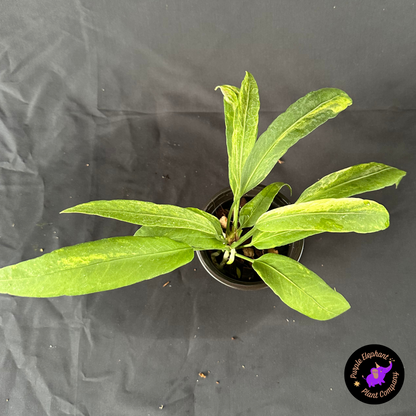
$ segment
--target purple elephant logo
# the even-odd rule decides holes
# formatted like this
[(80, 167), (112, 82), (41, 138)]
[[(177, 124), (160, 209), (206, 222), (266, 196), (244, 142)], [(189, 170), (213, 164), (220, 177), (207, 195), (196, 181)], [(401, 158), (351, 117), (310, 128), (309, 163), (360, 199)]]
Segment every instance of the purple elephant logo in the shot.
[(387, 373), (391, 370), (392, 366), (392, 362), (390, 360), (390, 363), (388, 367), (383, 367), (379, 366), (376, 362), (376, 367), (372, 368), (370, 374), (364, 379), (366, 380), (369, 387), (373, 387), (377, 384), (381, 386), (383, 382), (384, 383), (385, 383), (384, 378)]

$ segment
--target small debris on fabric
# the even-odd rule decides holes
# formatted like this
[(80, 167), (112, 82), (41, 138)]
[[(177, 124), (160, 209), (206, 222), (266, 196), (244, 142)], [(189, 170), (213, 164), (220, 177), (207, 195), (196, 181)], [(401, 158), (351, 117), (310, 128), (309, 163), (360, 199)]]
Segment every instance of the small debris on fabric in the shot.
[(9, 398), (6, 398), (5, 401), (8, 402), (9, 402)]
[(164, 405), (160, 405), (159, 408), (161, 411), (164, 407)]
[(40, 252), (44, 252), (44, 249), (42, 248), (40, 248)]
[(194, 271), (197, 271), (197, 268), (194, 268)]
[(85, 165), (88, 167), (91, 165), (88, 163)]
[(202, 372), (201, 371), (198, 375), (202, 378), (204, 379), (207, 378), (207, 375)]
[(282, 160), (280, 159), (279, 158), (278, 163), (281, 164), (286, 163)]
[(295, 320), (292, 321), (295, 322)]
[(242, 368), (245, 369), (245, 367), (246, 366), (242, 365)]
[(170, 282), (171, 281), (167, 281), (163, 286), (164, 287), (166, 287)]
[(289, 322), (289, 319), (286, 319), (287, 322)]
[(236, 340), (238, 337), (234, 336), (231, 337), (232, 340)]
[(218, 380), (217, 379), (216, 384), (220, 384), (220, 381)]
[(166, 175), (162, 175), (162, 178), (165, 179), (170, 179), (169, 175), (168, 174)]

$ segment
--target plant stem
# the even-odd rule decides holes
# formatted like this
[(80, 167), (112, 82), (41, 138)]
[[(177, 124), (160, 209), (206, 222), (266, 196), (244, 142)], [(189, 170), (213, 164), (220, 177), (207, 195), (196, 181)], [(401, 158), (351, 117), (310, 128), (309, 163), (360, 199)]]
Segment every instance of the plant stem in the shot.
[(233, 201), (233, 203), (231, 207), (230, 208), (227, 220), (226, 233), (226, 237), (228, 242), (228, 238), (230, 234), (230, 229), (232, 217), (235, 201)]
[(254, 260), (238, 253), (236, 253), (235, 256), (243, 259), (252, 263), (254, 263)]
[(252, 244), (250, 243), (248, 244), (237, 247), (240, 249), (252, 247)]
[(240, 204), (240, 199), (238, 198), (235, 202), (233, 218), (233, 227), (235, 233), (238, 228), (238, 220)]
[(244, 235), (237, 241), (234, 242), (231, 246), (231, 248), (236, 248), (238, 247), (247, 240), (254, 234), (255, 230), (254, 226), (251, 230)]
[[(232, 206), (230, 208), (227, 221), (226, 234), (228, 243), (235, 241), (238, 236), (237, 232), (238, 224), (239, 207), (240, 203), (240, 199), (238, 198), (239, 199), (234, 199)], [(231, 224), (232, 222), (233, 226), (231, 228)]]

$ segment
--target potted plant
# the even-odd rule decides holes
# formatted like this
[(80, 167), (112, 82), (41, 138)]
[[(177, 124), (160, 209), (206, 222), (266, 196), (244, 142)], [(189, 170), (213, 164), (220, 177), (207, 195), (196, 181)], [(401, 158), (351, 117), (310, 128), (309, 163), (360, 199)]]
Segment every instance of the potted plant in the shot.
[[(129, 200), (92, 201), (66, 209), (62, 213), (80, 213), (112, 218), (142, 226), (134, 236), (108, 238), (59, 249), (40, 257), (0, 269), (0, 292), (23, 297), (48, 297), (80, 295), (123, 287), (167, 273), (192, 261), (195, 251), (211, 250), (221, 254), (216, 256), (219, 267), (232, 263), (238, 258), (248, 262), (265, 284), (269, 287), (290, 307), (314, 319), (328, 320), (346, 311), (350, 306), (341, 294), (331, 289), (321, 278), (294, 259), (276, 252), (275, 248), (300, 241), (309, 236), (324, 232), (346, 232), (369, 233), (385, 229), (389, 224), (389, 214), (383, 206), (373, 201), (349, 197), (399, 183), (405, 172), (379, 163), (367, 163), (344, 169), (326, 176), (305, 190), (295, 203), (268, 209), (285, 183), (274, 183), (265, 187), (255, 196), (243, 205), (242, 198), (263, 181), (286, 151), (299, 140), (352, 104), (350, 97), (340, 89), (326, 88), (312, 92), (301, 98), (276, 119), (257, 140), (259, 103), (258, 89), (255, 78), (247, 72), (240, 88), (224, 85), (219, 87), (224, 95), (224, 106), (227, 148), (229, 159), (229, 179), (233, 197), (227, 215), (219, 218), (203, 210)], [(258, 257), (242, 254), (241, 248), (272, 251)]]
[[(229, 264), (226, 257), (221, 256), (221, 251), (206, 250), (202, 251), (197, 251), (197, 255), (205, 270), (214, 278), (229, 287), (246, 291), (263, 289), (268, 287), (252, 267), (252, 263), (240, 257), (235, 257), (235, 260)], [(290, 201), (278, 191), (286, 184), (280, 183), (275, 183), (267, 187), (260, 185), (251, 190), (245, 194), (240, 203), (240, 219), (244, 217), (244, 213), (253, 208), (253, 204), (262, 202), (269, 206), (271, 199), (273, 199), (269, 209), (277, 208), (282, 206), (289, 205)], [(304, 246), (304, 239), (286, 245), (272, 248), (267, 247), (263, 248), (261, 244), (256, 247), (251, 243), (255, 241), (247, 241), (238, 247), (235, 252), (253, 259), (258, 258), (269, 252), (287, 256), (297, 261), (300, 261)], [(232, 189), (228, 188), (221, 191), (210, 200), (204, 210), (218, 217), (224, 230), (228, 221), (229, 210), (233, 201)], [(249, 226), (243, 229), (243, 233), (246, 233), (250, 228)], [(241, 234), (241, 239), (245, 238), (245, 234)]]

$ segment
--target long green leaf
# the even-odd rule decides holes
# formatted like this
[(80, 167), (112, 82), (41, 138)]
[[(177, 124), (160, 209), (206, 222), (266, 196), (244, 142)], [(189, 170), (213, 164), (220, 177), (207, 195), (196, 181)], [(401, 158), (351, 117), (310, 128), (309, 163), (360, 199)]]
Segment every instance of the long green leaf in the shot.
[(34, 259), (0, 269), (0, 292), (23, 297), (48, 297), (80, 295), (114, 289), (126, 286), (167, 273), (191, 261), (194, 256), (194, 250), (188, 245), (163, 237), (115, 237), (81, 244), (57, 250)]
[(254, 77), (247, 71), (246, 75), (242, 83), (238, 97), (237, 116), (234, 123), (234, 129), (232, 143), (233, 148), (232, 155), (231, 164), (237, 175), (241, 179), (241, 174), (244, 164), (256, 141), (258, 130), (258, 116), (260, 105), (258, 87)]
[(214, 89), (217, 90), (219, 87), (224, 97), (224, 112), (226, 132), (226, 140), (228, 156), (231, 157), (232, 144), (231, 144), (234, 127), (235, 112), (238, 104), (238, 97), (240, 89), (236, 87), (228, 85), (224, 85), (218, 86)]
[(263, 189), (250, 201), (243, 206), (240, 212), (240, 226), (243, 228), (250, 227), (254, 226), (259, 217), (268, 210), (274, 199), (279, 192), (282, 187), (286, 185), (291, 191), (291, 187), (289, 185), (282, 182), (278, 182), (270, 184)]
[(179, 229), (143, 226), (133, 235), (138, 236), (168, 237), (173, 240), (185, 243), (197, 250), (224, 250), (226, 246), (226, 240), (222, 242), (208, 234), (195, 230)]
[(341, 314), (349, 309), (350, 305), (341, 294), (331, 289), (321, 278), (301, 264), (292, 259), (285, 256), (274, 254), (266, 254), (253, 262), (253, 267), (262, 279), (285, 304), (303, 314), (313, 319), (320, 320), (329, 320)]
[(119, 220), (139, 225), (143, 225), (173, 228), (181, 228), (201, 231), (215, 236), (218, 235), (218, 230), (211, 220), (204, 215), (188, 209), (170, 205), (162, 205), (149, 202), (126, 200), (111, 200), (109, 201), (94, 201), (82, 204), (66, 209), (61, 213), (80, 213), (100, 216)]
[(338, 199), (327, 199), (296, 204), (285, 206), (269, 211), (261, 216), (256, 225), (259, 230), (270, 232), (291, 231), (338, 232), (338, 233), (347, 232), (368, 233), (386, 229), (389, 225), (389, 215), (386, 209), (381, 205), (373, 201), (359, 199), (357, 198), (342, 198)]
[(320, 232), (310, 231), (294, 231), (268, 232), (257, 230), (256, 229), (252, 237), (251, 244), (259, 250), (263, 249), (267, 249), (276, 247), (280, 247), (306, 238), (313, 235), (321, 233)]
[[(230, 100), (230, 104), (234, 109), (234, 116), (233, 129), (231, 141), (227, 140), (227, 145), (229, 156), (229, 165), (230, 185), (233, 191), (234, 195), (241, 196), (240, 192), (241, 184), (241, 177), (244, 164), (252, 149), (257, 138), (258, 126), (258, 115), (260, 104), (257, 84), (252, 74), (246, 71), (246, 76), (242, 82), (240, 90), (238, 94), (237, 106), (234, 108), (234, 98)], [(232, 109), (228, 108), (230, 116)], [(229, 93), (229, 96), (233, 94)]]
[(252, 151), (247, 159), (242, 172), (242, 184), (241, 188), (242, 194), (247, 192), (263, 181), (281, 157), (285, 154), (288, 149), (304, 137), (329, 119), (333, 118), (340, 112), (352, 104), (351, 98), (344, 92), (338, 89), (330, 88), (326, 88), (312, 92), (300, 99), (293, 104), (271, 124), (267, 130), (260, 137), (255, 144)]
[(366, 192), (381, 189), (388, 186), (395, 185), (397, 187), (401, 180), (407, 173), (403, 171), (380, 163), (373, 162), (354, 166), (329, 174), (305, 190), (298, 199), (296, 203), (305, 202), (315, 200), (333, 198), (342, 198), (360, 194)]

